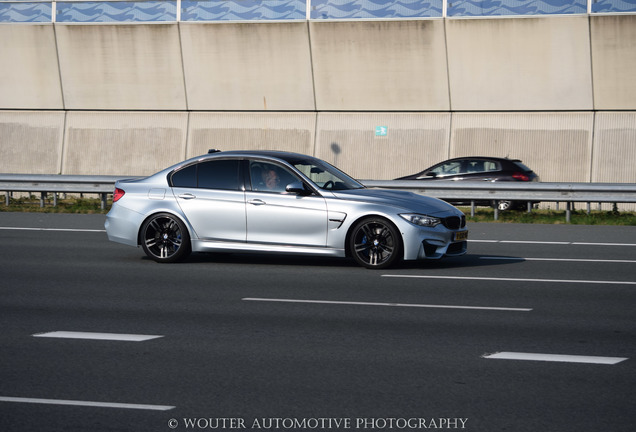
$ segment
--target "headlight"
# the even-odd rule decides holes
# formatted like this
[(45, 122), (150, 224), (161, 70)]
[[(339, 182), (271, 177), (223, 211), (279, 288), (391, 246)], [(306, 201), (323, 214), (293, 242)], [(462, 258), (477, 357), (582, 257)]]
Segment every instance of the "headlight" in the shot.
[(400, 216), (409, 222), (419, 226), (430, 227), (434, 227), (441, 223), (440, 219), (426, 215), (418, 214), (400, 214)]

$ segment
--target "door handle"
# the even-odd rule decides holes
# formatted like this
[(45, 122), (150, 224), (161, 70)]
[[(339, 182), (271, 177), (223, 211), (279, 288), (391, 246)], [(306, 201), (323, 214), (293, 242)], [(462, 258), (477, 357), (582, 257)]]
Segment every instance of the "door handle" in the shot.
[(258, 206), (266, 204), (266, 202), (262, 200), (258, 199), (251, 199), (247, 201), (249, 202), (247, 203)]
[(180, 194), (178, 197), (182, 199), (188, 200), (196, 198), (196, 196), (190, 193), (183, 193), (185, 194)]

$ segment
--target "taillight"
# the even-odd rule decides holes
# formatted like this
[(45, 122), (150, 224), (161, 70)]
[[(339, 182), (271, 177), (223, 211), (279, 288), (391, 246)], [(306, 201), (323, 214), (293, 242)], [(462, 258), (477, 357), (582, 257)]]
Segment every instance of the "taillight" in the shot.
[(516, 172), (511, 176), (515, 179), (521, 181), (528, 181), (530, 180), (529, 176), (523, 173), (519, 172)]
[(113, 202), (116, 202), (124, 196), (125, 192), (125, 191), (119, 188), (115, 188), (113, 195)]

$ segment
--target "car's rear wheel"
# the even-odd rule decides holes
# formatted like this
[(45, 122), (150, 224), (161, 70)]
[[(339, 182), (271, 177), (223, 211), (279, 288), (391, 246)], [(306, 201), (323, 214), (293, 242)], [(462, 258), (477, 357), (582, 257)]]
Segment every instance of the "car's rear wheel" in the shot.
[(362, 266), (372, 269), (381, 269), (386, 268), (394, 264), (396, 260), (401, 259), (402, 247), (402, 241), (398, 230), (393, 224), (385, 219), (378, 217), (371, 217), (360, 220), (354, 227), (349, 238), (349, 251), (356, 262)]
[(178, 261), (188, 256), (191, 251), (190, 238), (187, 230), (184, 224), (176, 217), (167, 213), (160, 213), (152, 216), (144, 222), (141, 229), (140, 238), (141, 244), (144, 251), (150, 258), (158, 262), (166, 263)]

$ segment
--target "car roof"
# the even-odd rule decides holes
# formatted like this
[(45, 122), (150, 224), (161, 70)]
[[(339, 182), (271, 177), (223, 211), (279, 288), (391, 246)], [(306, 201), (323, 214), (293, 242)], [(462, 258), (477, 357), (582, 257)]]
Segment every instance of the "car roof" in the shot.
[(204, 159), (208, 157), (214, 158), (215, 157), (260, 157), (273, 158), (285, 160), (291, 159), (304, 158), (314, 159), (313, 156), (298, 153), (275, 150), (230, 150), (226, 151), (211, 149), (210, 153), (196, 157), (199, 159)]
[(461, 156), (463, 157), (458, 157), (450, 159), (444, 162), (460, 160), (473, 159), (477, 159), (490, 160), (506, 162), (521, 162), (521, 160), (519, 159), (511, 159), (507, 157), (501, 157), (481, 156)]

